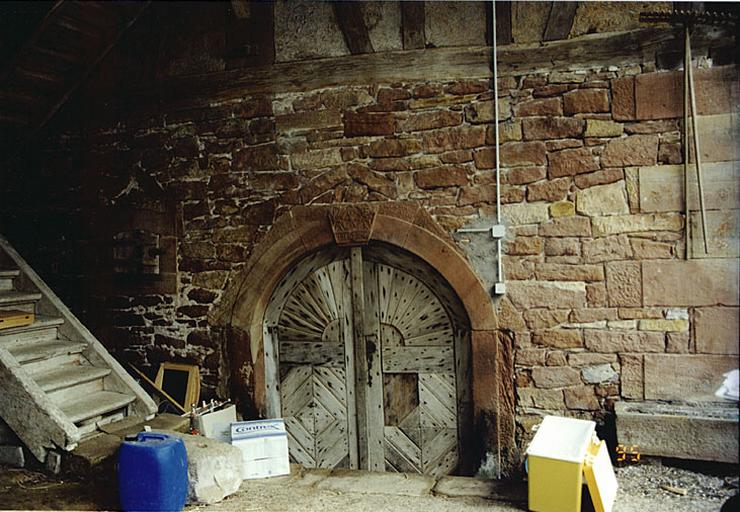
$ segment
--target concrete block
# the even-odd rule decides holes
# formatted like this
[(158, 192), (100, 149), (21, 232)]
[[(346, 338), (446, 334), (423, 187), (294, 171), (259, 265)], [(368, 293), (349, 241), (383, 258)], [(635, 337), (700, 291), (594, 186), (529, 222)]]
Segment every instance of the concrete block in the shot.
[(7, 465), (12, 467), (21, 468), (25, 467), (25, 458), (23, 450), (21, 446), (0, 445), (0, 464)]
[(696, 407), (644, 402), (618, 402), (615, 406), (618, 442), (627, 445), (637, 445), (640, 454), (695, 460), (705, 460), (738, 464), (738, 408), (733, 404), (725, 404)]
[(740, 296), (737, 284), (739, 276), (738, 259), (706, 259), (705, 260), (671, 261), (666, 260), (654, 261), (643, 261), (642, 266), (642, 285), (644, 306), (691, 306), (736, 305), (740, 304)]
[(740, 333), (740, 308), (711, 307), (709, 308), (697, 308), (694, 312), (694, 334), (697, 352), (715, 354), (740, 354), (738, 339), (738, 333)]
[(736, 209), (729, 210), (710, 210), (706, 212), (708, 252), (704, 252), (700, 211), (692, 211), (690, 215), (691, 227), (691, 254), (693, 258), (730, 258), (740, 256), (740, 210)]
[[(639, 168), (639, 186), (640, 206), (641, 212), (682, 212), (684, 208), (684, 199), (683, 188), (684, 178), (682, 165), (660, 165)], [(702, 163), (702, 176), (704, 191), (705, 203), (709, 209), (729, 209), (736, 208), (740, 198), (740, 162), (733, 161), (717, 163)], [(699, 209), (698, 183), (695, 167), (693, 164), (689, 169), (689, 208), (694, 211)]]
[(236, 492), (242, 484), (242, 453), (240, 449), (217, 440), (170, 431), (164, 431), (164, 433), (182, 438), (186, 448), (188, 460), (189, 488), (188, 503), (214, 504), (221, 501), (226, 497)]
[(723, 374), (737, 367), (737, 358), (732, 356), (689, 354), (645, 354), (644, 359), (644, 369), (645, 399), (650, 400), (679, 400), (701, 402), (711, 402), (720, 400), (714, 396), (714, 392), (719, 388), (724, 380)]

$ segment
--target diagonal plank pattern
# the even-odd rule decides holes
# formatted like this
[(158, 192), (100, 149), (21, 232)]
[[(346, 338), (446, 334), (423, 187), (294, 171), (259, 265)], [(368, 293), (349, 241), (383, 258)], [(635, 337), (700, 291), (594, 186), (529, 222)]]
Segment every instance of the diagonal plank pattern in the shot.
[(440, 299), (417, 273), (412, 274), (397, 267), (364, 258), (359, 248), (351, 248), (350, 257), (332, 261), (317, 254), (306, 259), (307, 266), (290, 273), (279, 286), (275, 296), (282, 304), (273, 329), (277, 336), (281, 412), (285, 419), (292, 461), (308, 467), (344, 467), (418, 473), (440, 476), (456, 472), (459, 460), (458, 375), (457, 340), (451, 317)]
[(342, 261), (335, 261), (312, 272), (293, 288), (286, 300), (277, 327), (282, 375), (280, 384), (282, 411), (288, 433), (290, 454), (293, 461), (308, 467), (333, 468), (344, 464), (349, 454), (347, 395), (344, 346), (341, 342), (345, 309), (342, 295), (346, 288), (346, 270)]

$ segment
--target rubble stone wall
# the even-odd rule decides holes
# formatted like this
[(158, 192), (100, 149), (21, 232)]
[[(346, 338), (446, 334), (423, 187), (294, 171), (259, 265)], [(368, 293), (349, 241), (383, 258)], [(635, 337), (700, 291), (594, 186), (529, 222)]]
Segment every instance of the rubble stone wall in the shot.
[[(26, 185), (7, 189), (7, 231), (34, 221), (39, 233), (30, 258), (117, 356), (146, 368), (163, 360), (185, 360), (201, 365), (205, 395), (228, 394), (229, 331), (208, 323), (208, 313), (277, 217), (296, 205), (399, 200), (417, 201), (448, 231), (494, 219), (496, 202), (492, 85), (486, 76), (466, 80), (379, 84), (332, 88), (298, 93), (249, 95), (229, 101), (200, 101), (157, 117), (130, 111), (114, 126), (82, 128), (54, 137), (26, 164)], [(738, 236), (739, 196), (737, 78), (733, 67), (705, 68), (696, 72), (709, 252), (703, 250), (695, 173), (689, 180), (691, 259), (686, 261), (681, 135), (682, 87), (679, 72), (656, 72), (638, 65), (504, 77), (499, 82), (503, 218), (508, 228), (503, 262), (508, 294), (496, 301), (501, 329), (515, 340), (516, 413), (521, 437), (546, 412), (585, 417), (602, 416), (619, 400), (711, 400), (723, 372), (738, 364)], [(95, 236), (83, 236), (86, 219), (103, 216), (110, 205), (138, 204), (139, 196), (174, 199), (177, 213), (177, 294), (117, 294), (115, 288), (88, 294), (90, 277), (83, 255), (96, 254)], [(249, 383), (253, 369), (244, 368), (243, 379)]]

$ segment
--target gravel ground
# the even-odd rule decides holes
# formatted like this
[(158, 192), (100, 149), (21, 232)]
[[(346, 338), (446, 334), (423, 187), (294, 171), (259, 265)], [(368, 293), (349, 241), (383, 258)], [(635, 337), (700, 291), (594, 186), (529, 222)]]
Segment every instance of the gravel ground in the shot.
[[(470, 498), (452, 498), (430, 495), (417, 497), (379, 494), (341, 493), (313, 487), (317, 479), (311, 477), (309, 472), (305, 477), (277, 480), (246, 481), (238, 493), (215, 505), (186, 507), (188, 511), (257, 511), (274, 512), (289, 511), (312, 512), (341, 511), (374, 512), (509, 512), (526, 510), (526, 484), (503, 483), (499, 485), (499, 494), (496, 499)], [(737, 492), (737, 467), (724, 469), (711, 474), (673, 467), (654, 462), (618, 468), (617, 475), (620, 487), (614, 512), (716, 512), (727, 498)], [(82, 480), (69, 480), (49, 477), (41, 473), (0, 467), (0, 510), (109, 510), (117, 508), (116, 483), (109, 478), (97, 478)], [(661, 485), (683, 488), (687, 491), (685, 497), (662, 489)], [(727, 480), (735, 481), (735, 487), (728, 485)]]

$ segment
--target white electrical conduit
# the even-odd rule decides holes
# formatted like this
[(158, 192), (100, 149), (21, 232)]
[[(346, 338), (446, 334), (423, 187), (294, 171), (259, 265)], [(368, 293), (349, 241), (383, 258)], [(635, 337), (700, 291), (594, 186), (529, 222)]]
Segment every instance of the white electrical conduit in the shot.
[[(494, 108), (495, 156), (496, 188), (496, 216), (498, 225), (502, 225), (501, 208), (501, 192), (499, 142), (499, 108), (498, 99), (497, 68), (496, 15), (496, 9), (495, 0), (492, 0), (492, 68), (493, 72)], [(497, 283), (503, 283), (504, 279), (502, 259), (502, 241), (500, 237), (497, 238)]]

